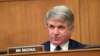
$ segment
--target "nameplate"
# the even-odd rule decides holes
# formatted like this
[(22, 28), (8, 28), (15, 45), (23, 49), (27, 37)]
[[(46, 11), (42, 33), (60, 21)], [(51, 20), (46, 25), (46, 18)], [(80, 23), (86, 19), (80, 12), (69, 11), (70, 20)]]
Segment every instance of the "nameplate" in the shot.
[(44, 49), (43, 45), (37, 45), (35, 46), (26, 46), (16, 47), (12, 47), (8, 48), (7, 53), (7, 54), (11, 54), (22, 53), (29, 53), (36, 52), (40, 52), (44, 51)]

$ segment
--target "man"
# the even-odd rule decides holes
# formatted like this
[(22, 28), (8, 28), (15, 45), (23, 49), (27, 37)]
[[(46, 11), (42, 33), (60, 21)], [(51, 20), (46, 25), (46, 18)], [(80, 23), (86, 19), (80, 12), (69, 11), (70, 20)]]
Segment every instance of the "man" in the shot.
[(72, 13), (68, 7), (64, 6), (57, 6), (55, 7), (49, 11), (47, 12), (45, 21), (46, 23), (49, 34), (48, 38), (49, 36), (49, 41), (48, 41), (44, 43), (43, 43), (45, 51), (50, 51), (63, 50), (64, 51), (72, 49), (78, 49), (85, 48), (85, 45), (82, 44), (76, 41), (71, 39), (71, 36), (73, 32), (74, 28), (74, 17)]

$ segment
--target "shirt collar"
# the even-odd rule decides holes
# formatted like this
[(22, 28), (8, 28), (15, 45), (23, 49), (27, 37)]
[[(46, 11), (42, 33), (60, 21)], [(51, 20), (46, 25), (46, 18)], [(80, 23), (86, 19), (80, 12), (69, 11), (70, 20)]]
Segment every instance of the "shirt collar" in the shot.
[[(63, 44), (59, 46), (61, 47), (63, 51), (67, 51), (68, 49), (69, 41), (64, 44)], [(57, 45), (55, 45), (52, 43), (50, 43), (50, 50), (51, 52), (54, 51)]]

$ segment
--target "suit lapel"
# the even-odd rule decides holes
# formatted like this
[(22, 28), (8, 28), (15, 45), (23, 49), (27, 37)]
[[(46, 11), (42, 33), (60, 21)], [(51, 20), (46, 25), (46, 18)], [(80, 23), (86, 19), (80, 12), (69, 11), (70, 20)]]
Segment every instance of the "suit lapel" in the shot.
[(75, 47), (75, 42), (74, 44), (73, 39), (72, 41), (70, 38), (69, 43), (68, 49), (71, 50), (69, 49), (74, 49)]
[(44, 50), (46, 51), (50, 51), (50, 42), (49, 41), (45, 43), (44, 46)]

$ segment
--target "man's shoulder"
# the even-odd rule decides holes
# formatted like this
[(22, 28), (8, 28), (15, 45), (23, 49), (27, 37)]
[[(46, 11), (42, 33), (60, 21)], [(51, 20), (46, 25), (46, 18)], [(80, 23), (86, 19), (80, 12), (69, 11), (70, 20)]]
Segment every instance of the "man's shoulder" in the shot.
[(50, 51), (50, 41), (47, 41), (41, 44), (44, 46), (44, 50), (46, 51)]
[(87, 45), (81, 43), (75, 40), (71, 39), (69, 41), (69, 49), (82, 49), (86, 47)]
[(45, 41), (47, 42), (42, 43), (42, 45), (46, 45), (50, 44), (50, 41)]

